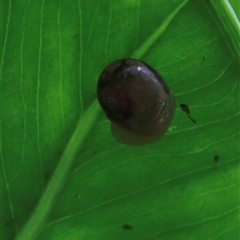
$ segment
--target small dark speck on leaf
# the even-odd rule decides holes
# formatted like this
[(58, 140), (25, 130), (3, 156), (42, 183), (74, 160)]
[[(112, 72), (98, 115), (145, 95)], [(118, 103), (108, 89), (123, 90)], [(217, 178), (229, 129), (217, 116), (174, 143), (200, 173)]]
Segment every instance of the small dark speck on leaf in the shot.
[(217, 162), (219, 161), (219, 157), (220, 156), (216, 155), (214, 157), (214, 162), (218, 163)]
[(132, 226), (127, 224), (125, 224), (121, 227), (126, 230), (131, 230), (132, 228)]
[(190, 114), (190, 109), (188, 105), (186, 104), (180, 104), (180, 107), (182, 111), (186, 113), (191, 121), (195, 124), (196, 124), (196, 120), (191, 117)]
[(215, 65), (214, 63), (213, 67), (217, 66)]
[(185, 112), (185, 113), (189, 115), (190, 113), (190, 109), (188, 105), (186, 104), (180, 104), (180, 106), (181, 110)]
[(188, 116), (194, 124), (196, 124), (196, 120), (194, 119), (190, 116)]
[(205, 56), (202, 56), (202, 59), (205, 60), (206, 59)]

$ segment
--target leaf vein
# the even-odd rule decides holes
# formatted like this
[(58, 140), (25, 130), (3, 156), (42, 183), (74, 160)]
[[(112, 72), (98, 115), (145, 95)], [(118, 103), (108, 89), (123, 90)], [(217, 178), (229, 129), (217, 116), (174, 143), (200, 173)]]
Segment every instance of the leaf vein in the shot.
[(112, 19), (112, 8), (111, 3), (112, 5), (112, 0), (110, 0), (109, 13), (109, 17), (108, 26), (105, 45), (105, 51), (104, 49), (105, 54), (106, 64), (108, 64), (107, 51), (108, 44), (110, 32), (110, 27)]
[(80, 29), (79, 28), (80, 40), (80, 51), (79, 68), (79, 92), (80, 108), (82, 113), (83, 111), (83, 107), (82, 90), (82, 62), (83, 52), (83, 48), (82, 44), (83, 46), (82, 40), (83, 30), (82, 32), (83, 27), (82, 22), (82, 13), (81, 4), (80, 0), (78, 0), (79, 19), (79, 23)]
[[(228, 68), (235, 59), (232, 59), (226, 66), (222, 71), (216, 78), (211, 81), (210, 81), (206, 84), (199, 87), (193, 88), (192, 89), (187, 91), (174, 94), (175, 96), (179, 96), (192, 92), (197, 91), (201, 89), (205, 88), (214, 83), (218, 81), (224, 74), (227, 70)], [(185, 79), (191, 75), (192, 75), (192, 73), (190, 74), (189, 75), (184, 77), (184, 79)], [(195, 70), (197, 71), (200, 69)]]
[(2, 71), (3, 63), (5, 55), (7, 42), (8, 36), (9, 26), (10, 24), (11, 14), (12, 0), (10, 0), (9, 3), (8, 11), (8, 15), (6, 27), (6, 31), (3, 45), (3, 49), (1, 61), (1, 73)]
[(61, 112), (62, 128), (62, 132), (64, 136), (65, 130), (65, 122), (64, 115), (63, 98), (63, 76), (62, 59), (62, 38), (60, 25), (61, 11), (61, 0), (59, 2), (58, 16), (57, 19), (59, 43), (59, 73), (60, 77), (59, 81), (59, 90), (60, 100)]

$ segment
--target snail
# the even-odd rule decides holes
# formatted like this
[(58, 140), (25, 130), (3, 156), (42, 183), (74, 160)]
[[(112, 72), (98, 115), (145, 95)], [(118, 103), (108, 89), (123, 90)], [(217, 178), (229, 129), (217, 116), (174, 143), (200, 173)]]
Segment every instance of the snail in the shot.
[(104, 69), (100, 75), (97, 86), (97, 95), (99, 103), (108, 118), (111, 122), (111, 128), (113, 136), (120, 142), (128, 145), (141, 146), (156, 141), (165, 134), (174, 116), (175, 110), (175, 98), (162, 78), (157, 72), (145, 62), (135, 59), (128, 58), (130, 59), (123, 59), (112, 62)]

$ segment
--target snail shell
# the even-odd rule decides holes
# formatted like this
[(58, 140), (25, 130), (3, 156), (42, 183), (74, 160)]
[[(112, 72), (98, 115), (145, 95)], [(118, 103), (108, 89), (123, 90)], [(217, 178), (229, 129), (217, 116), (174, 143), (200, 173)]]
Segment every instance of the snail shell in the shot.
[(98, 80), (97, 91), (98, 100), (106, 115), (111, 122), (111, 126), (112, 132), (115, 138), (122, 143), (130, 145), (143, 145), (157, 140), (165, 134), (174, 116), (175, 108), (175, 100), (173, 95), (160, 75), (154, 69), (144, 62), (139, 60), (130, 58), (115, 61), (109, 64), (102, 72)]

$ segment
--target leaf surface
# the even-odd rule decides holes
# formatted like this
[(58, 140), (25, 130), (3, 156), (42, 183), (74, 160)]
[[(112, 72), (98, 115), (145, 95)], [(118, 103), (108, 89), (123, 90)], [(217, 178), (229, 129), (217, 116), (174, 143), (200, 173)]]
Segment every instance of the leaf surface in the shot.
[[(207, 1), (184, 1), (180, 0), (144, 1), (133, 0), (109, 1), (63, 1), (3, 0), (2, 4), (1, 57), (1, 130), (2, 206), (3, 216), (1, 238), (5, 240), (18, 239), (58, 240), (81, 239), (133, 240), (208, 239), (237, 239), (239, 232), (239, 151), (239, 53), (234, 51), (235, 28), (231, 21), (225, 25), (218, 8)], [(132, 56), (137, 57), (153, 66), (163, 77), (176, 97), (177, 106), (174, 121), (165, 136), (157, 142), (143, 147), (133, 147), (122, 145), (112, 137), (108, 121), (96, 102), (96, 84), (100, 73), (109, 62)], [(194, 124), (180, 108), (180, 104), (189, 104)]]

